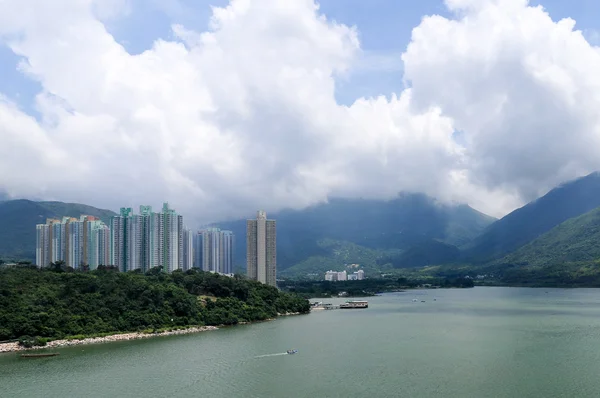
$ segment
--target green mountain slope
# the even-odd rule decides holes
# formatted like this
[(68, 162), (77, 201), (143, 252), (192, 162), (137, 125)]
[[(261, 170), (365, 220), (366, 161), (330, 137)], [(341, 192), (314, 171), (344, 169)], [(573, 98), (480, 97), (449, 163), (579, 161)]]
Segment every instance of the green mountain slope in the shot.
[(9, 259), (34, 259), (36, 236), (35, 228), (36, 224), (43, 223), (49, 218), (59, 218), (65, 216), (78, 217), (83, 214), (98, 217), (106, 222), (116, 213), (109, 210), (98, 209), (94, 207), (80, 204), (57, 202), (36, 202), (28, 200), (12, 200), (0, 202), (0, 258)]
[(593, 173), (585, 177), (564, 184), (552, 190), (542, 197), (516, 210), (489, 226), (482, 235), (463, 247), (463, 256), (466, 261), (484, 262), (501, 257), (530, 242), (561, 223), (571, 218), (579, 216), (600, 206), (600, 173)]
[[(316, 205), (303, 210), (287, 210), (268, 216), (277, 220), (277, 230), (278, 268), (282, 270), (302, 263), (311, 258), (313, 264), (327, 260), (331, 264), (339, 263), (332, 254), (330, 245), (322, 245), (323, 241), (334, 241), (341, 245), (352, 244), (369, 251), (375, 257), (390, 255), (389, 251), (405, 250), (424, 241), (436, 240), (451, 245), (462, 245), (481, 233), (494, 219), (465, 205), (448, 205), (436, 203), (433, 199), (421, 194), (403, 194), (391, 201), (368, 200), (332, 199), (327, 203)], [(236, 236), (236, 262), (243, 265), (245, 261), (245, 242), (246, 220), (237, 221), (217, 223), (219, 227), (232, 230)], [(320, 269), (328, 268), (324, 263)]]
[(576, 262), (589, 262), (600, 261), (600, 207), (580, 216), (566, 221), (546, 233), (496, 262), (500, 264), (506, 264), (540, 266)]
[(317, 242), (317, 244), (323, 253), (319, 255), (314, 255), (309, 257), (290, 267), (283, 269), (278, 275), (284, 277), (302, 277), (312, 274), (316, 274), (322, 278), (324, 272), (330, 270), (341, 271), (346, 270), (351, 273), (360, 269), (364, 270), (366, 274), (371, 276), (391, 267), (387, 262), (382, 262), (388, 252), (382, 250), (372, 249), (349, 242), (332, 240), (333, 239), (324, 239)]
[(451, 263), (457, 261), (460, 256), (460, 251), (456, 246), (434, 240), (425, 240), (414, 245), (397, 255), (389, 256), (385, 256), (379, 259), (379, 264), (389, 264), (395, 268), (403, 268), (420, 267), (430, 265)]

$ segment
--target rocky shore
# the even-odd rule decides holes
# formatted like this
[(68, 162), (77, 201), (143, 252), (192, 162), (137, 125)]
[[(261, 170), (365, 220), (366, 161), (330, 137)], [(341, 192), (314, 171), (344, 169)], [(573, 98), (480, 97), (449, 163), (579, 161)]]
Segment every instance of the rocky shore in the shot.
[(200, 332), (212, 330), (217, 330), (218, 328), (214, 326), (202, 326), (200, 327), (193, 327), (184, 329), (154, 333), (128, 333), (118, 334), (102, 337), (97, 337), (81, 339), (63, 340), (56, 340), (48, 342), (45, 346), (38, 346), (27, 348), (20, 346), (18, 342), (4, 343), (0, 343), (0, 353), (37, 349), (54, 348), (79, 345), (111, 342), (131, 340), (154, 337), (161, 336), (180, 335)]

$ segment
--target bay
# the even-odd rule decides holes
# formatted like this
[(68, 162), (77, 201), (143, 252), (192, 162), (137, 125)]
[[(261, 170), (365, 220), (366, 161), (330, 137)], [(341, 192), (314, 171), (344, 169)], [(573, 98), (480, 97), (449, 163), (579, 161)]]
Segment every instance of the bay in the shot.
[[(162, 337), (133, 341), (61, 348), (59, 357), (23, 359), (16, 353), (0, 354), (0, 397), (361, 397), (369, 396), (392, 397), (597, 397), (600, 384), (600, 289), (478, 288), (470, 289), (416, 290), (368, 298), (369, 309), (317, 311), (308, 315), (283, 317), (275, 321), (233, 327), (190, 335)], [(300, 350), (296, 355), (286, 355), (285, 351), (292, 348)], [(339, 303), (340, 299), (319, 299), (326, 302)]]

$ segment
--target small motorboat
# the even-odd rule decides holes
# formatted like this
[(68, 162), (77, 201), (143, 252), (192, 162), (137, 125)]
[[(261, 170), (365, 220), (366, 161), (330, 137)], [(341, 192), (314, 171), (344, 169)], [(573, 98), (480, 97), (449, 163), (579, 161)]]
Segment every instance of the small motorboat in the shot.
[(289, 349), (291, 350), (287, 350), (287, 354), (294, 354), (298, 352), (298, 350), (294, 349)]

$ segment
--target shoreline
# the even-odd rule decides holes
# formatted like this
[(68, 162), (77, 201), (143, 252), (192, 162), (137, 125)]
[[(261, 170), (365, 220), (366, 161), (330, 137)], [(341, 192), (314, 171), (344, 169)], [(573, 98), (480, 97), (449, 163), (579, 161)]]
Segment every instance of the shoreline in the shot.
[(298, 312), (296, 313), (278, 313), (276, 318), (269, 318), (261, 321), (247, 322), (240, 322), (235, 325), (205, 326), (198, 326), (156, 333), (131, 332), (129, 333), (118, 333), (102, 337), (92, 337), (81, 339), (60, 339), (49, 341), (45, 346), (35, 346), (27, 348), (19, 345), (19, 342), (0, 343), (0, 354), (12, 352), (16, 352), (54, 348), (58, 348), (81, 345), (107, 343), (119, 341), (126, 341), (163, 336), (179, 335), (203, 332), (217, 330), (221, 327), (227, 327), (273, 321), (280, 317), (286, 316), (303, 315)]
[(0, 354), (4, 353), (26, 351), (53, 348), (58, 348), (81, 345), (116, 342), (117, 341), (125, 341), (164, 336), (179, 335), (203, 332), (207, 331), (218, 330), (219, 328), (215, 326), (198, 326), (188, 328), (157, 333), (146, 333), (138, 332), (114, 334), (103, 337), (93, 337), (81, 339), (71, 339), (73, 340), (62, 339), (50, 341), (44, 346), (35, 346), (27, 348), (19, 345), (19, 342), (0, 343)]

